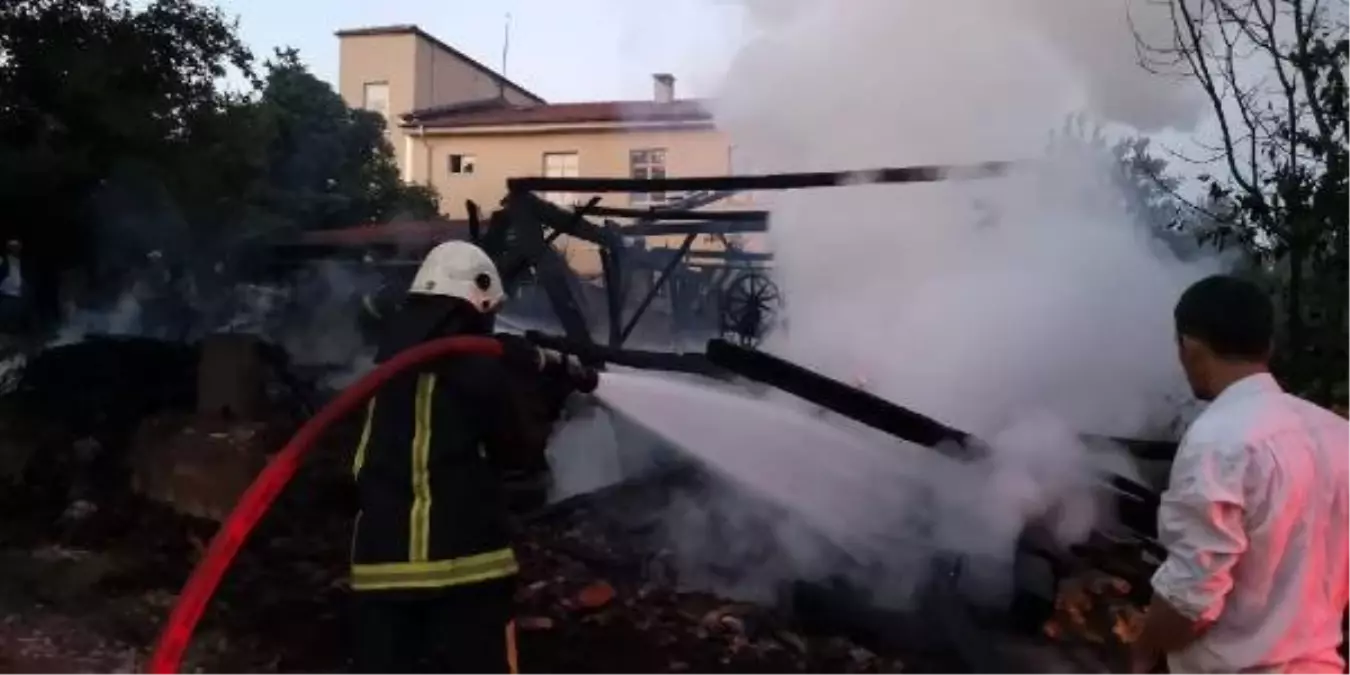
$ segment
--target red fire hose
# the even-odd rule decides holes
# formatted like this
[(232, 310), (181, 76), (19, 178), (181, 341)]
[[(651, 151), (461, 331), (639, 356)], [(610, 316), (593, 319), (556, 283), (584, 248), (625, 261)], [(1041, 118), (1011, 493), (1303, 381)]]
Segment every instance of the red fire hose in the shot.
[(359, 407), (392, 377), (417, 365), (447, 356), (473, 354), (497, 357), (502, 353), (501, 344), (493, 338), (460, 336), (438, 339), (407, 350), (384, 362), (344, 391), (309, 420), (268, 464), (246, 491), (217, 534), (181, 592), (146, 668), (148, 673), (177, 673), (184, 652), (206, 606), (245, 540), (298, 469), (301, 459), (329, 427)]

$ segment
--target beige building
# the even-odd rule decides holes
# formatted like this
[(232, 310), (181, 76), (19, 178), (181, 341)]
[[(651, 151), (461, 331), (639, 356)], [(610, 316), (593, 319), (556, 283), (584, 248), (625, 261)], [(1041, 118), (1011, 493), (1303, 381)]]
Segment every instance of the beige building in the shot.
[[(412, 25), (340, 31), (340, 93), (349, 105), (386, 114), (396, 155), (405, 181), (430, 185), (438, 191), (445, 215), (454, 220), (466, 217), (465, 201), (472, 200), (489, 213), (505, 195), (506, 179), (521, 176), (645, 177), (719, 175), (732, 174), (732, 147), (700, 100), (676, 98), (674, 76), (660, 74), (653, 76), (653, 96), (647, 100), (552, 104)], [(579, 273), (593, 273), (599, 264), (588, 244), (564, 239), (557, 242)], [(608, 206), (645, 208), (678, 198), (673, 194), (608, 194), (601, 203)], [(561, 205), (587, 201), (591, 195), (544, 195)], [(748, 199), (741, 198), (718, 205), (744, 207)], [(701, 246), (721, 246), (706, 237)]]

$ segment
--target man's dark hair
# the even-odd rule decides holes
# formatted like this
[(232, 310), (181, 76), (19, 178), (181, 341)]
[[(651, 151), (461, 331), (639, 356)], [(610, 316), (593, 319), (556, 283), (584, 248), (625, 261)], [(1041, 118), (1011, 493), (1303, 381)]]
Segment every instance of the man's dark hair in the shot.
[(1274, 309), (1269, 298), (1261, 288), (1251, 282), (1231, 276), (1215, 275), (1196, 282), (1182, 294), (1174, 309), (1174, 319), (1178, 334), (1203, 342), (1219, 357), (1232, 360), (1262, 361), (1267, 357), (1273, 338)]

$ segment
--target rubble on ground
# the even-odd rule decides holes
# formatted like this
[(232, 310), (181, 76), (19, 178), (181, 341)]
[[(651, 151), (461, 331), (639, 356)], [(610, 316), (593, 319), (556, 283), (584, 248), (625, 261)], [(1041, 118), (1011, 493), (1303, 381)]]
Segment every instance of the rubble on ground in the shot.
[[(89, 501), (97, 507), (71, 516), (69, 466), (92, 461), (108, 468), (118, 456), (134, 464), (138, 451), (149, 464), (188, 453), (195, 436), (223, 434), (220, 458), (236, 452), (255, 457), (271, 440), (271, 426), (246, 419), (194, 427), (192, 406), (195, 355), (136, 342), (133, 347), (87, 346), (69, 353), (71, 364), (45, 354), (27, 392), (41, 391), (18, 408), (43, 413), (26, 420), (30, 449), (15, 474), (20, 489), (0, 490), (0, 651), (0, 671), (132, 672), (144, 662), (176, 595), (216, 530), (221, 508), (189, 503), (179, 488), (147, 487), (149, 471), (131, 468), (118, 485), (103, 481)], [(655, 483), (624, 491), (602, 492), (537, 515), (524, 523), (517, 545), (522, 567), (517, 608), (522, 670), (557, 672), (946, 672), (966, 669), (937, 655), (888, 650), (830, 630), (808, 629), (779, 610), (687, 588), (664, 551), (636, 530), (642, 519), (608, 519), (600, 516), (660, 507)], [(248, 542), (206, 612), (183, 665), (183, 672), (340, 672), (348, 670), (345, 569), (353, 502), (347, 467), (357, 430), (351, 420), (331, 433)], [(162, 362), (153, 376), (114, 375), (76, 392), (75, 374), (84, 367), (118, 370), (96, 355), (102, 349), (141, 351)], [(1060, 625), (1090, 624), (1096, 616), (1065, 599)], [(1099, 652), (1121, 643), (1108, 626), (1092, 629), (1103, 639), (1090, 648)], [(61, 421), (60, 388), (72, 387), (71, 421)], [(1059, 667), (1064, 673), (1092, 669), (1090, 658)], [(257, 470), (246, 462), (239, 477)], [(159, 424), (177, 431), (156, 435)], [(161, 440), (180, 451), (155, 448)]]
[(138, 428), (129, 450), (131, 489), (139, 495), (170, 505), (182, 514), (222, 522), (264, 465), (268, 457), (287, 442), (292, 426), (273, 421), (249, 420), (232, 421), (179, 413), (148, 416)]

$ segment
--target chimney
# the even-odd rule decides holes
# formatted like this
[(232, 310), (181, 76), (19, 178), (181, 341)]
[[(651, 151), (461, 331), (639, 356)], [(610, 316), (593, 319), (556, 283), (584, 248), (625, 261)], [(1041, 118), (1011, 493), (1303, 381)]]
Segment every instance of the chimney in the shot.
[(674, 99), (674, 85), (675, 79), (673, 75), (666, 73), (653, 74), (654, 86), (654, 100), (658, 103), (671, 103)]

